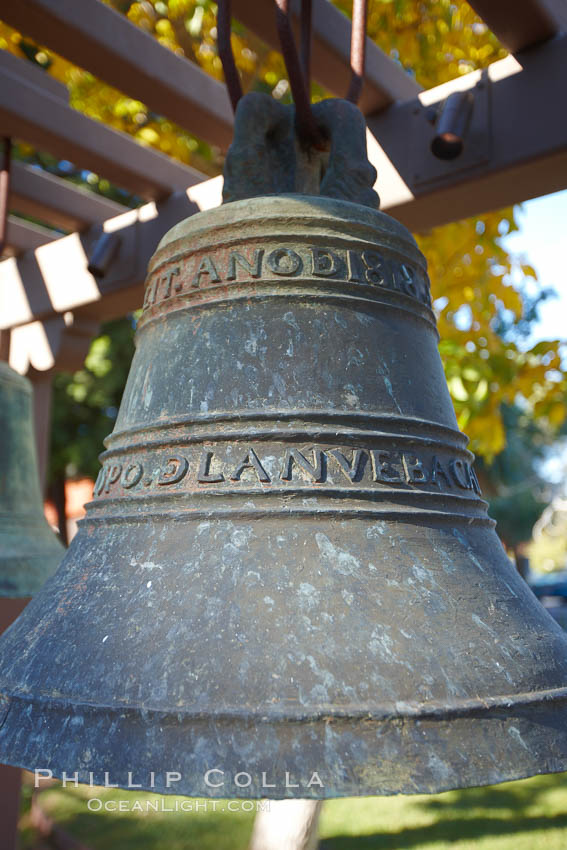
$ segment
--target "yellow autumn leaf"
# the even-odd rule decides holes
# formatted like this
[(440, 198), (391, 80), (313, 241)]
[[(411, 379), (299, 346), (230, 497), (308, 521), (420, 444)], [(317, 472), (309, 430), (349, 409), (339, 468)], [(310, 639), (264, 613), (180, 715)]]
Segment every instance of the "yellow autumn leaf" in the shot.
[(555, 427), (561, 426), (565, 420), (567, 413), (565, 402), (555, 402), (550, 408), (547, 414), (547, 417), (550, 423)]

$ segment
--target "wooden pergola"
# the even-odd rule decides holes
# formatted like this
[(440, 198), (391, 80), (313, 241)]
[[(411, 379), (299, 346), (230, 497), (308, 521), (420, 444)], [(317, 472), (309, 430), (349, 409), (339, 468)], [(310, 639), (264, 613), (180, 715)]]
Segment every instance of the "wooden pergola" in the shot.
[[(222, 177), (210, 178), (70, 108), (66, 88), (30, 63), (3, 51), (0, 55), (0, 122), (3, 133), (98, 174), (147, 201), (133, 211), (17, 161), (12, 167), (7, 249), (0, 265), (0, 326), (2, 354), (16, 370), (31, 377), (35, 386), (41, 472), (45, 473), (51, 374), (55, 371), (79, 368), (101, 321), (125, 315), (142, 305), (146, 265), (161, 236), (178, 220), (221, 203)], [(567, 4), (562, 0), (473, 0), (471, 4), (511, 54), (503, 60), (426, 91), (367, 38), (366, 78), (359, 105), (366, 117), (369, 156), (378, 171), (382, 208), (415, 232), (559, 190), (567, 187), (567, 112), (563, 108), (567, 70)], [(233, 117), (226, 88), (196, 65), (174, 53), (99, 0), (0, 0), (1, 19), (225, 152), (231, 140)], [(313, 0), (312, 76), (335, 96), (343, 96), (349, 84), (350, 22), (326, 0)], [(475, 101), (464, 154), (452, 160), (437, 160), (429, 149), (435, 130), (430, 120), (431, 109), (456, 91), (470, 91)], [(233, 15), (273, 48), (279, 48), (271, 0), (233, 0)], [(104, 247), (106, 261), (95, 275), (87, 270), (94, 253)], [(32, 225), (18, 214), (41, 220), (45, 226)], [(291, 3), (296, 20), (300, 2)], [(64, 237), (53, 228), (72, 231)]]

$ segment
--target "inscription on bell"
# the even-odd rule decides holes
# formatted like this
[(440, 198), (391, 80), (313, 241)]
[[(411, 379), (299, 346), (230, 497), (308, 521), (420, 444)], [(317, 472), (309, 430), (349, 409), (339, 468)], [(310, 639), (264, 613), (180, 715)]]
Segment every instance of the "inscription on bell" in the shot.
[(155, 469), (145, 468), (142, 461), (123, 463), (113, 460), (105, 463), (99, 473), (95, 487), (95, 496), (107, 495), (116, 490), (132, 491), (138, 489), (145, 492), (149, 486), (162, 491), (174, 485), (196, 490), (213, 485), (236, 490), (244, 485), (283, 486), (290, 484), (315, 487), (330, 486), (350, 489), (375, 487), (413, 488), (457, 493), (467, 491), (480, 495), (480, 488), (472, 464), (460, 457), (415, 451), (367, 448), (342, 448), (313, 446), (309, 448), (282, 447), (263, 449), (236, 444), (223, 447), (207, 447), (165, 456)]
[(254, 281), (264, 277), (270, 279), (297, 278), (343, 282), (355, 285), (379, 287), (409, 296), (430, 307), (431, 302), (427, 278), (421, 270), (407, 261), (372, 250), (308, 245), (281, 246), (250, 248), (243, 250), (221, 250), (213, 253), (193, 254), (166, 270), (158, 269), (150, 279), (145, 292), (144, 308), (149, 308), (174, 296), (223, 283)]

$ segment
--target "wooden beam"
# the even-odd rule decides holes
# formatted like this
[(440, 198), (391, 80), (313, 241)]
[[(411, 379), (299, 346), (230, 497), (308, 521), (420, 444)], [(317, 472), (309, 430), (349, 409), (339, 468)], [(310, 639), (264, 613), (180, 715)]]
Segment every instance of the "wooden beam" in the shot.
[(31, 84), (40, 84), (45, 91), (64, 102), (68, 102), (69, 98), (69, 93), (67, 87), (62, 83), (47, 73), (37, 65), (28, 60), (16, 56), (7, 51), (2, 50), (1, 57), (3, 69), (9, 72), (25, 79)]
[[(0, 764), (0, 822), (2, 826), (3, 843), (5, 850), (15, 850), (19, 847), (18, 832), (18, 827), (20, 816), (20, 805), (22, 778), (22, 772), (20, 768)], [(28, 603), (31, 598), (14, 598), (0, 597), (0, 635), (4, 632), (20, 614)]]
[(563, 0), (538, 0), (547, 10), (556, 22), (558, 26), (558, 31), (562, 33), (567, 33), (567, 3)]
[(78, 187), (69, 181), (52, 175), (41, 169), (15, 161), (11, 167), (9, 208), (21, 215), (36, 218), (56, 228), (69, 231), (82, 230), (89, 225), (102, 222), (126, 211), (127, 208), (102, 196)]
[[(558, 106), (564, 101), (564, 81), (567, 77), (567, 35), (562, 35), (522, 53), (517, 59), (511, 56), (492, 64), (486, 71), (477, 71), (422, 93), (416, 100), (397, 105), (368, 119), (370, 158), (378, 171), (377, 187), (382, 198), (382, 208), (416, 232), (567, 188), (567, 113)], [(475, 130), (461, 157), (445, 162), (435, 159), (429, 148), (435, 129), (429, 119), (431, 109), (440, 107), (452, 91), (473, 91), (475, 101), (471, 126)]]
[[(72, 312), (68, 311), (61, 315), (53, 315), (43, 321), (35, 321), (12, 329), (9, 359), (9, 365), (21, 374), (41, 376), (53, 371), (76, 371), (82, 367), (92, 341), (99, 331), (99, 321), (77, 317)], [(42, 451), (38, 443), (38, 452)]]
[[(567, 188), (567, 114), (556, 106), (562, 102), (563, 81), (567, 76), (567, 36), (561, 36), (523, 54), (521, 63), (512, 57), (423, 93), (419, 96), (368, 118), (369, 157), (378, 170), (377, 188), (382, 198), (382, 207), (412, 230), (422, 231), (463, 217), (475, 215), (558, 190)], [(142, 301), (146, 264), (162, 235), (176, 222), (198, 210), (219, 205), (221, 178), (214, 178), (158, 204), (150, 204), (106, 222), (103, 228), (120, 236), (120, 249), (108, 275), (98, 281), (86, 272), (89, 252), (102, 228), (92, 227), (84, 235), (72, 234), (18, 258), (0, 262), (0, 330), (24, 324), (70, 310), (78, 317), (103, 320), (138, 308)], [(472, 137), (466, 137), (463, 156), (451, 161), (439, 161), (430, 153), (430, 140), (435, 131), (429, 120), (430, 110), (443, 103), (451, 92), (465, 90), (474, 92)]]
[(204, 72), (200, 67), (161, 45), (154, 37), (134, 25), (123, 15), (97, 0), (0, 0), (0, 18), (11, 25), (134, 98), (143, 102), (158, 114), (166, 116), (181, 126), (225, 150), (231, 142), (233, 117), (225, 86)]
[[(10, 24), (151, 107), (155, 111), (168, 117), (189, 131), (225, 150), (231, 141), (233, 118), (225, 88), (195, 65), (164, 47), (154, 38), (132, 24), (122, 15), (97, 0), (20, 0), (0, 0), (0, 17)], [(314, 77), (335, 95), (345, 96), (350, 79), (350, 21), (327, 0), (314, 0), (312, 61)], [(371, 40), (367, 39), (366, 78), (360, 102), (364, 114), (376, 111), (397, 100), (411, 98), (421, 89), (414, 79), (377, 47)], [(254, 0), (234, 0), (233, 15), (276, 50), (280, 50), (275, 25), (273, 2)], [(293, 0), (292, 11), (296, 24), (300, 2)]]
[[(350, 82), (350, 44), (351, 22), (327, 0), (313, 0), (313, 13), (312, 71), (314, 78), (336, 96), (345, 97)], [(367, 37), (366, 50), (366, 75), (359, 105), (365, 115), (381, 110), (395, 101), (408, 99), (417, 95), (421, 88), (412, 76), (390, 58)], [(280, 50), (275, 23), (274, 3), (255, 0), (233, 0), (232, 8), (234, 16), (276, 50)], [(300, 0), (292, 0), (291, 7), (297, 36)]]
[(13, 216), (9, 216), (7, 226), (6, 251), (6, 255), (10, 256), (18, 255), (28, 251), (34, 251), (41, 246), (57, 239), (62, 235), (58, 233), (43, 227)]
[[(143, 197), (152, 199), (166, 196), (176, 189), (183, 189), (205, 179), (202, 174), (138, 143), (132, 138), (91, 119), (70, 107), (64, 100), (53, 94), (45, 82), (47, 75), (38, 68), (26, 68), (26, 74), (14, 71), (13, 56), (6, 62), (7, 53), (0, 50), (0, 123), (3, 133), (26, 141), (63, 159), (69, 160), (79, 167), (89, 169), (105, 177), (117, 185)], [(18, 60), (19, 68), (31, 64), (23, 60)], [(35, 72), (35, 81), (30, 78), (30, 70)]]
[(513, 53), (519, 52), (551, 38), (567, 28), (567, 6), (563, 0), (469, 0), (469, 3), (505, 47)]
[(41, 492), (44, 498), (47, 487), (47, 472), (49, 453), (52, 389), (53, 373), (39, 372), (34, 369), (28, 373), (28, 377), (32, 383), (33, 389), (32, 401), (33, 405), (34, 431), (36, 447), (38, 472)]
[[(200, 210), (217, 206), (221, 203), (222, 178), (214, 178), (184, 192), (175, 193), (160, 204), (150, 203), (109, 220), (102, 225), (95, 225), (83, 234), (75, 233), (59, 238), (52, 244), (28, 251), (21, 257), (0, 261), (0, 330), (30, 323), (85, 308), (78, 317), (98, 320), (122, 315), (141, 306), (147, 264), (160, 239), (174, 224)], [(118, 248), (108, 273), (104, 278), (98, 279), (89, 273), (88, 264), (97, 240), (103, 232), (116, 234), (119, 238)]]

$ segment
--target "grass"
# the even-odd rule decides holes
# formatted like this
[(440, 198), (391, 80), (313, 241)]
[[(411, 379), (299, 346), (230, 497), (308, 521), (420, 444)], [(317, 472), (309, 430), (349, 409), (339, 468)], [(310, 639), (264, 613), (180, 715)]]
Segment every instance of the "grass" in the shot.
[(440, 795), (385, 798), (369, 798), (334, 801), (324, 808), (321, 825), (321, 850), (433, 850), (535, 850), (565, 850), (567, 846), (567, 773), (507, 783), (501, 785), (447, 792)]
[[(475, 850), (565, 850), (567, 846), (567, 774), (558, 774), (488, 787), (454, 791), (432, 796), (353, 798), (329, 801), (324, 806), (320, 826), (321, 850)], [(63, 789), (59, 784), (54, 784), (41, 792), (41, 807), (62, 829), (95, 850), (246, 850), (255, 813), (243, 811), (228, 811), (228, 801), (216, 801), (217, 811), (212, 811), (212, 804), (179, 797), (162, 797), (143, 792), (83, 787)], [(194, 811), (136, 812), (90, 812), (87, 805), (89, 798), (99, 798), (105, 803), (121, 800), (157, 803), (170, 809), (191, 803)], [(21, 850), (32, 850), (38, 837), (28, 822), (32, 780), (28, 776), (24, 786), (22, 806)]]

